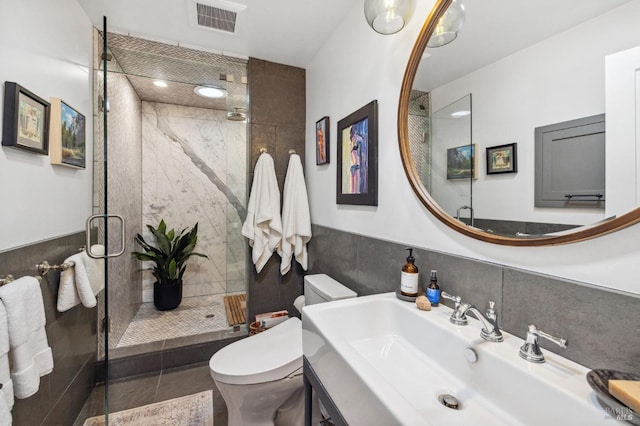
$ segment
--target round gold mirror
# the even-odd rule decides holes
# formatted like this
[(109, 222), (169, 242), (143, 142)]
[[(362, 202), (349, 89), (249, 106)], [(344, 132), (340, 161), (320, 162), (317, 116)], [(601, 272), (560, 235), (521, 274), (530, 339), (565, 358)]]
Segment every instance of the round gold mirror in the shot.
[(640, 71), (640, 35), (635, 28), (640, 16), (640, 0), (543, 0), (529, 4), (507, 0), (438, 0), (424, 23), (409, 59), (401, 89), (398, 114), (398, 133), (402, 162), (411, 186), (425, 207), (447, 226), (470, 237), (491, 243), (515, 246), (537, 246), (571, 243), (603, 235), (640, 222), (640, 143), (636, 122), (640, 128)]

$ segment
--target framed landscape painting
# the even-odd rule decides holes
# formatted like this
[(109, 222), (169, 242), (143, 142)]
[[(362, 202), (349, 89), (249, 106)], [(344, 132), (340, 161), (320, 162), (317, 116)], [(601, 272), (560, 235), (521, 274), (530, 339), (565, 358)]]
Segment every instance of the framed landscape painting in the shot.
[(62, 100), (57, 98), (51, 98), (51, 127), (50, 138), (51, 150), (50, 155), (52, 164), (61, 165), (78, 168), (85, 168), (86, 158), (86, 123), (85, 116)]

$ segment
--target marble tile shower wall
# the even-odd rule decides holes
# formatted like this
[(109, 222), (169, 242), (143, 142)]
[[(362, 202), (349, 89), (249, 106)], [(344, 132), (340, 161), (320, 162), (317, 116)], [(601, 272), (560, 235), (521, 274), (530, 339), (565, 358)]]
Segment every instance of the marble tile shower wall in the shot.
[[(110, 72), (107, 76), (108, 94), (110, 106), (108, 117), (108, 209), (110, 213), (122, 215), (126, 220), (125, 254), (117, 258), (109, 260), (109, 297), (110, 302), (109, 311), (110, 323), (109, 343), (111, 347), (115, 347), (137, 311), (142, 299), (140, 264), (130, 253), (134, 248), (134, 236), (142, 227), (142, 173), (140, 165), (142, 160), (141, 113), (141, 101), (124, 74)], [(104, 212), (103, 118), (102, 113), (96, 106), (94, 148), (94, 213)], [(110, 228), (109, 245), (111, 253), (120, 248), (120, 236), (116, 229)], [(101, 94), (102, 86), (102, 72), (96, 72), (96, 88)], [(101, 333), (98, 341), (100, 358), (104, 353), (104, 340)], [(99, 319), (105, 316), (103, 298), (99, 298)], [(104, 234), (100, 225), (98, 241), (104, 242)], [(96, 92), (96, 105), (99, 99)]]
[[(215, 110), (148, 102), (142, 102), (142, 127), (143, 223), (157, 225), (163, 218), (169, 227), (180, 229), (198, 224), (199, 230), (197, 251), (206, 254), (208, 258), (191, 258), (184, 279), (183, 297), (217, 294), (245, 290), (245, 243), (240, 232), (246, 209), (246, 123), (226, 121), (226, 112)], [(145, 274), (143, 284), (143, 301), (153, 301), (153, 276)], [(143, 234), (150, 235), (146, 227)]]
[[(12, 413), (14, 425), (71, 425), (92, 390), (95, 380), (97, 319), (96, 308), (89, 309), (79, 305), (63, 313), (58, 313), (56, 309), (60, 272), (50, 270), (41, 283), (41, 287), (45, 309), (47, 338), (53, 354), (54, 366), (53, 372), (41, 378), (39, 390), (36, 394), (26, 399), (16, 400)], [(81, 232), (6, 251), (0, 253), (1, 275), (12, 273), (16, 278), (27, 275), (37, 275), (35, 265), (45, 260), (52, 264), (59, 264), (85, 244), (85, 233)]]
[[(638, 318), (639, 297), (573, 281), (533, 273), (504, 266), (417, 248), (413, 253), (421, 273), (421, 287), (432, 268), (437, 270), (441, 288), (485, 310), (490, 299), (496, 302), (501, 328), (524, 339), (529, 324), (535, 324), (538, 328), (551, 334), (568, 339), (568, 349), (562, 349), (541, 339), (542, 347), (591, 368), (605, 368), (640, 373), (640, 325)], [(313, 224), (314, 237), (309, 244), (310, 273), (326, 273), (355, 291), (361, 296), (393, 291), (399, 286), (400, 269), (406, 261), (405, 245), (354, 234)]]

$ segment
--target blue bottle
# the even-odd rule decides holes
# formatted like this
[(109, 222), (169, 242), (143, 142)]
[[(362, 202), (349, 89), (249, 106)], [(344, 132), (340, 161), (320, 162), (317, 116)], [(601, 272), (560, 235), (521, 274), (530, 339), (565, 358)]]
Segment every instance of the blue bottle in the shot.
[(441, 291), (437, 283), (437, 270), (431, 270), (430, 280), (428, 285), (426, 289), (426, 296), (433, 307), (439, 305)]

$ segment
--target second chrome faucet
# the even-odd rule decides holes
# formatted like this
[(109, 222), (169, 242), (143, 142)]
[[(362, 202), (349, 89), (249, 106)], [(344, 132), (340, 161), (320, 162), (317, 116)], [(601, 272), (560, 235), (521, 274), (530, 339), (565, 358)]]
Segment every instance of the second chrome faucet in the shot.
[(489, 301), (489, 307), (484, 315), (473, 305), (468, 303), (462, 302), (460, 296), (454, 296), (442, 291), (442, 297), (451, 300), (455, 302), (454, 309), (449, 321), (457, 325), (467, 325), (468, 321), (466, 314), (470, 312), (482, 323), (481, 336), (483, 339), (491, 342), (501, 342), (504, 340), (498, 325), (497, 314), (495, 310), (495, 302)]

